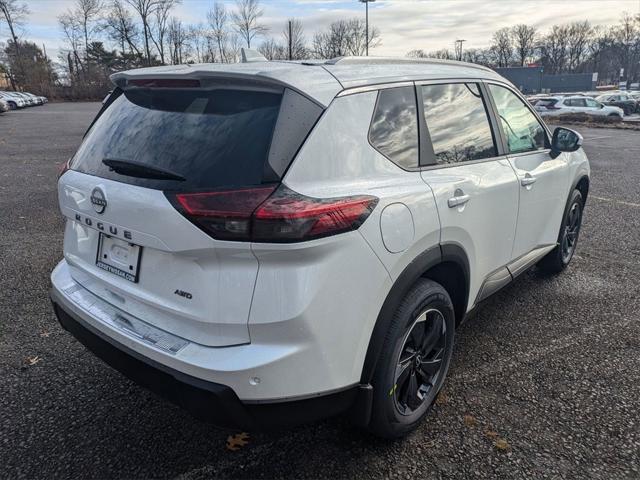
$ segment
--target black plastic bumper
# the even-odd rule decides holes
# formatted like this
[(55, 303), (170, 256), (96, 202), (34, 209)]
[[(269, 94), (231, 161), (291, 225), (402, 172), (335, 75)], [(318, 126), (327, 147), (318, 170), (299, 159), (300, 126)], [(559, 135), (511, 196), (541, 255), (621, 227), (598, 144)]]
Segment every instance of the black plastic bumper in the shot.
[(336, 393), (300, 400), (274, 403), (248, 404), (241, 402), (233, 390), (227, 386), (202, 380), (172, 369), (140, 355), (120, 344), (111, 343), (100, 334), (76, 319), (58, 304), (54, 302), (53, 307), (61, 325), (98, 357), (133, 381), (183, 408), (200, 420), (222, 426), (249, 430), (287, 427), (310, 422), (345, 412), (354, 405), (359, 389), (356, 387)]

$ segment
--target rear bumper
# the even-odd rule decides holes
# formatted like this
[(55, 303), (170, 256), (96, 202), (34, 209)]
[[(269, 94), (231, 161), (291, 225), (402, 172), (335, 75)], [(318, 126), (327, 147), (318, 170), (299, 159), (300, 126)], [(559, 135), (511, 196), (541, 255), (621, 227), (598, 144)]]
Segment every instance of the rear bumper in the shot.
[(227, 427), (247, 429), (267, 429), (299, 425), (342, 413), (349, 409), (355, 402), (359, 389), (355, 387), (335, 393), (303, 400), (260, 404), (244, 404), (230, 387), (190, 376), (142, 356), (122, 344), (118, 344), (95, 329), (61, 305), (56, 300), (56, 295), (52, 295), (53, 307), (61, 325), (87, 348), (106, 363), (133, 381), (185, 409), (197, 419)]

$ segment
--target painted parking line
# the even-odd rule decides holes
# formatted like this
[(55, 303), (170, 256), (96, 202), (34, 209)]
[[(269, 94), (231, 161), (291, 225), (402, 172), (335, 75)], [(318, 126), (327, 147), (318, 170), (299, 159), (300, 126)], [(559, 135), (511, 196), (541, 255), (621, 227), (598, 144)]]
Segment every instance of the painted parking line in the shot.
[(639, 208), (640, 208), (640, 204), (638, 203), (629, 202), (618, 200), (602, 197), (594, 196), (592, 195), (588, 197), (591, 199), (595, 199), (601, 201), (612, 203)]

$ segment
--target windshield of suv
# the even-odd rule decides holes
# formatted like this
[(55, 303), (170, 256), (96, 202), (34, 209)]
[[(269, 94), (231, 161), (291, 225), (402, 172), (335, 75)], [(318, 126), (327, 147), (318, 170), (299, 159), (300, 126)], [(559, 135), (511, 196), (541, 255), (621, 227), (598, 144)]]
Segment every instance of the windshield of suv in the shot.
[[(81, 172), (149, 188), (191, 190), (250, 185), (279, 180), (278, 176), (269, 169), (267, 159), (282, 97), (282, 92), (246, 90), (157, 89), (141, 88), (118, 93), (92, 126), (72, 162), (71, 168)], [(107, 166), (109, 162), (134, 163), (144, 168), (174, 172), (174, 179), (141, 178)]]

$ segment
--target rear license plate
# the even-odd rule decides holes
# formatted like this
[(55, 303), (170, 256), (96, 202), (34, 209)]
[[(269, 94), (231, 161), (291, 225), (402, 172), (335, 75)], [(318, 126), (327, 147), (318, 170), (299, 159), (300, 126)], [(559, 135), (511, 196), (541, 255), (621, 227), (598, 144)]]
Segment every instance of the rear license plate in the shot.
[(136, 283), (138, 280), (139, 267), (142, 247), (135, 245), (123, 240), (100, 233), (98, 247), (96, 262), (96, 266), (121, 277), (129, 281)]

